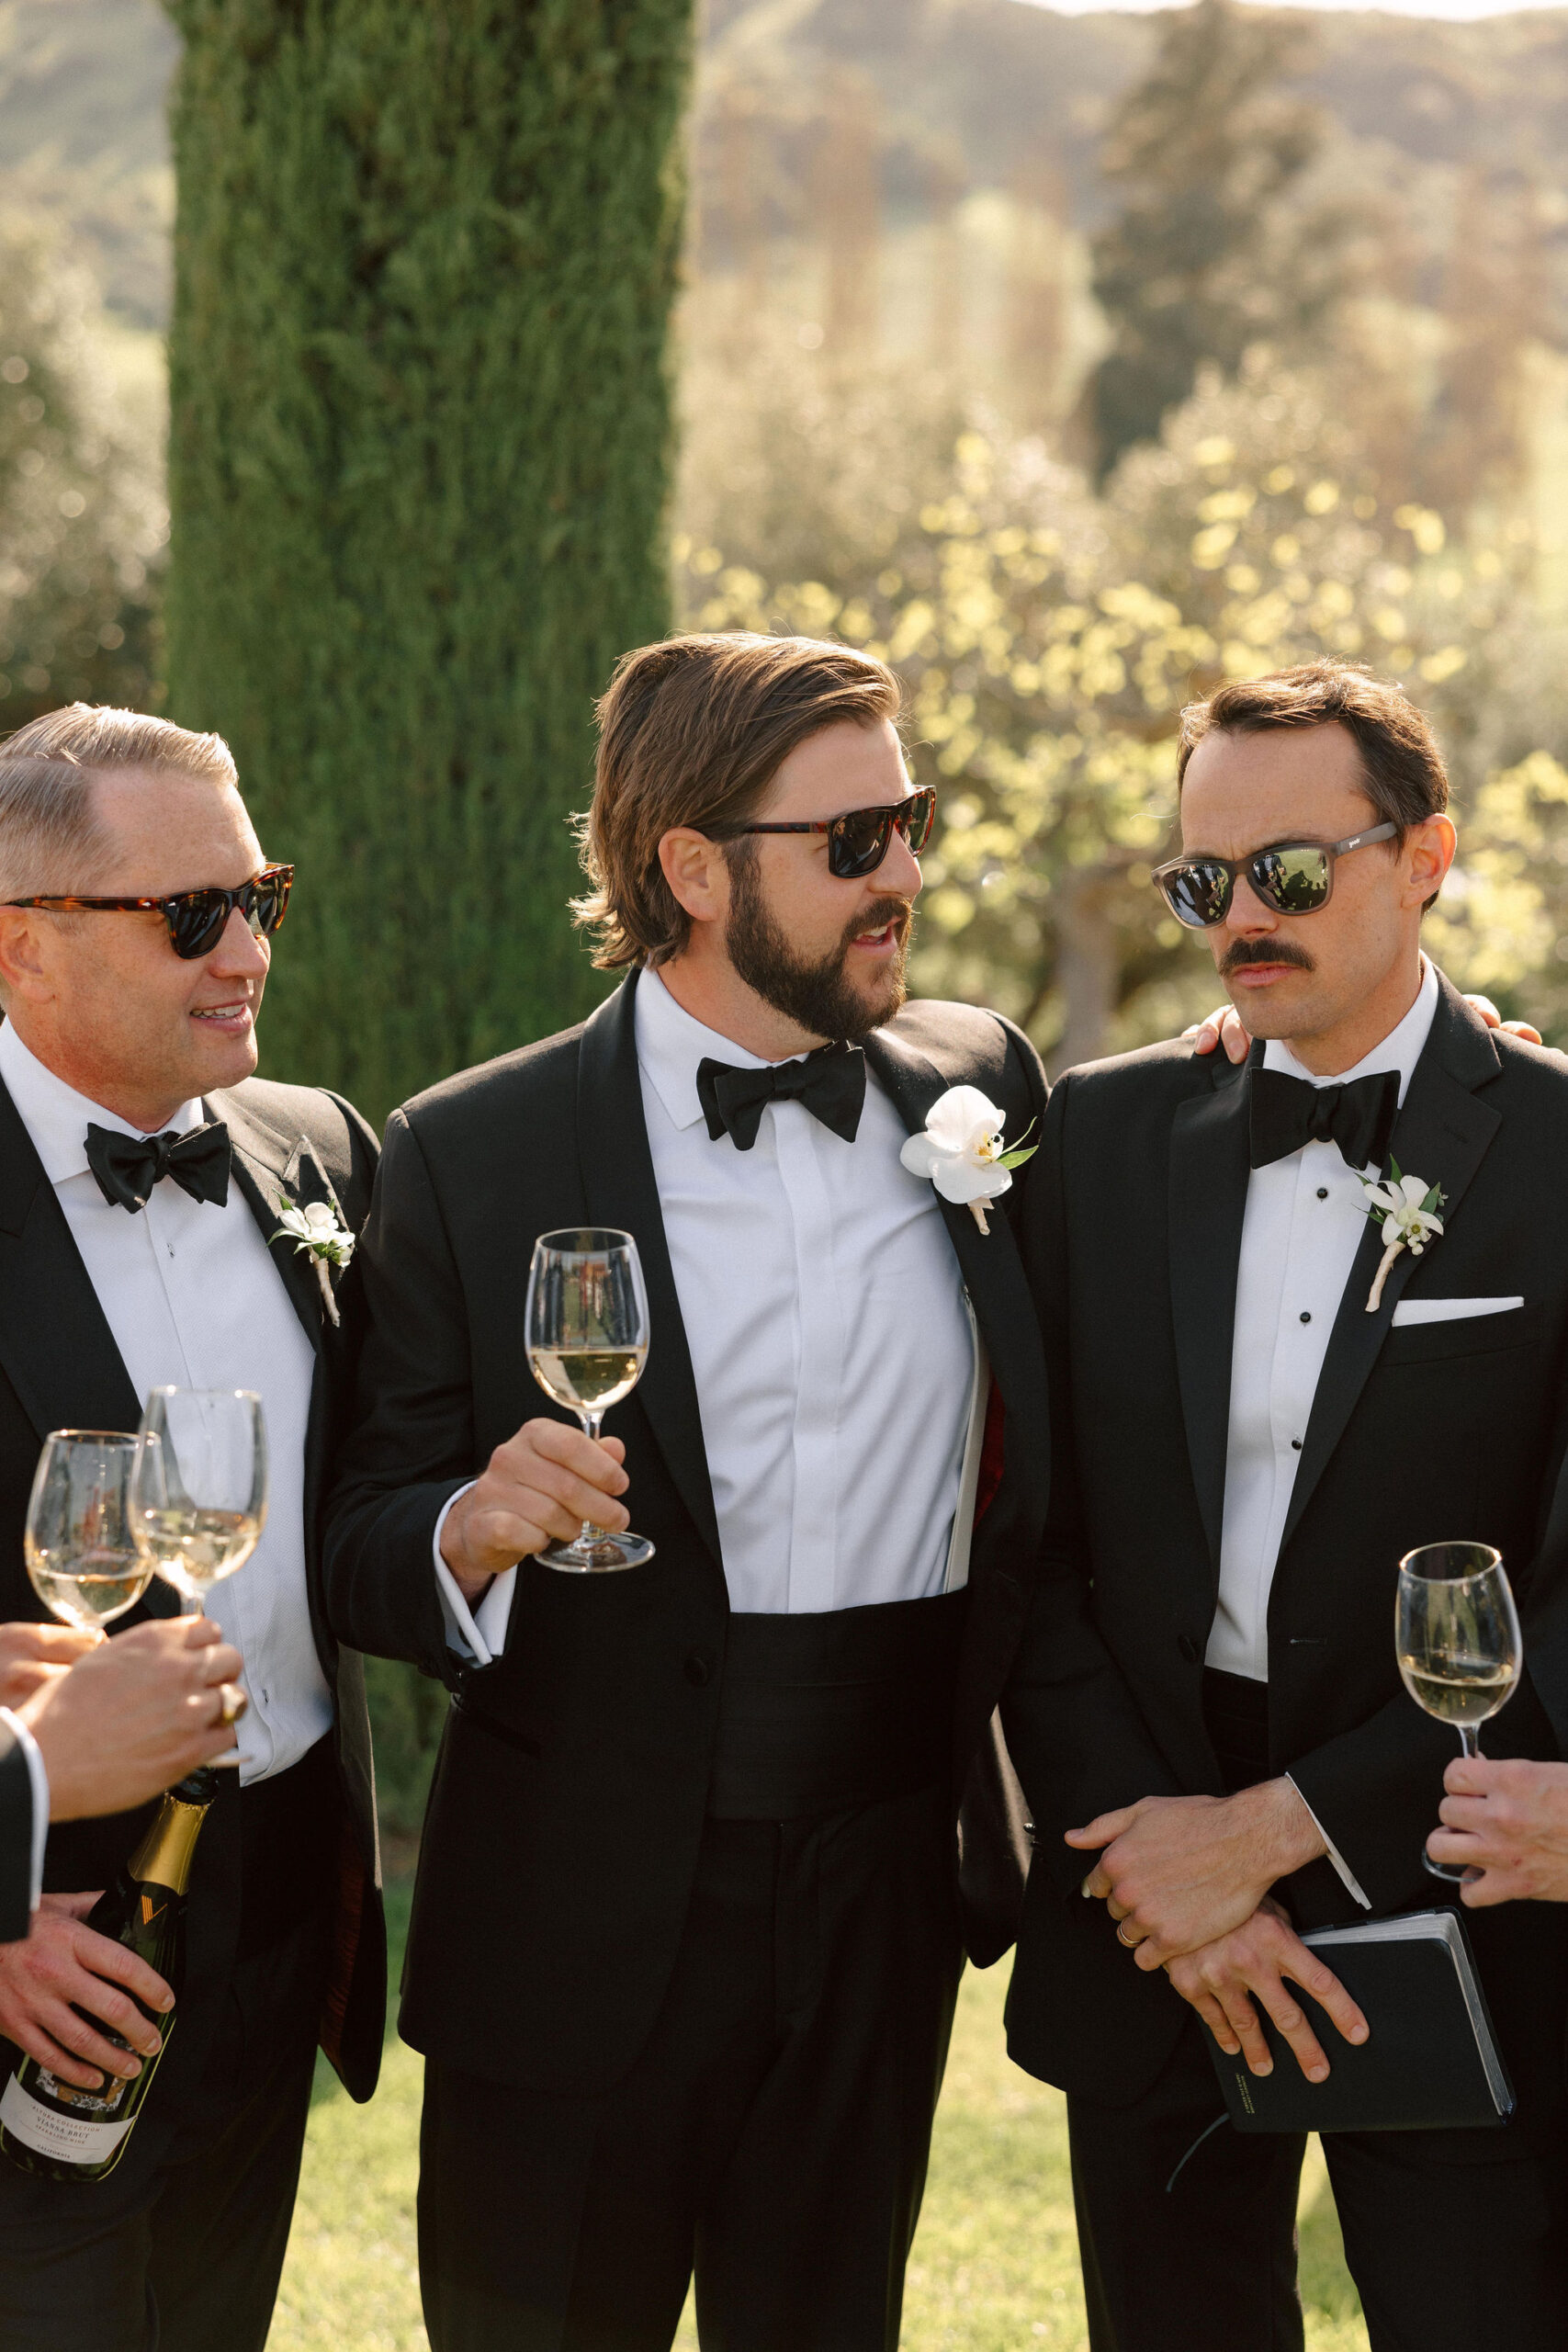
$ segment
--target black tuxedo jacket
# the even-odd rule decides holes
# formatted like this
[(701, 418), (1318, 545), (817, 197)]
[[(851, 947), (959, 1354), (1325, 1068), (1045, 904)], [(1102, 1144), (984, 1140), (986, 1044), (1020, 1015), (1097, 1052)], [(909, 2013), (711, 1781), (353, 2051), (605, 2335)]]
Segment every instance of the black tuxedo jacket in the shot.
[[(61, 1427), (136, 1430), (142, 1411), (54, 1192), (8, 1092), (0, 1085), (0, 1619), (45, 1618), (26, 1574), (22, 1539), (31, 1483), (43, 1436)], [(321, 1603), (320, 1529), (325, 1476), (342, 1432), (360, 1316), (352, 1264), (339, 1290), (340, 1324), (327, 1317), (313, 1261), (278, 1242), (272, 1259), (317, 1352), (306, 1449), (305, 1525), (312, 1632), (336, 1704), (335, 1741), (343, 1801), (339, 1902), (322, 2044), (354, 2098), (368, 2098), (376, 2082), (384, 2027), (386, 1960), (364, 1661), (337, 1645)], [(366, 1216), (378, 1150), (373, 1135), (348, 1104), (321, 1091), (252, 1080), (207, 1098), (208, 1114), (227, 1123), (233, 1148), (232, 1178), (269, 1240), (283, 1206), (330, 1200), (353, 1228)], [(200, 2076), (199, 1986), (222, 1984), (231, 1969), (240, 1919), (238, 1784), (226, 1772), (197, 1858), (187, 1926), (187, 2002), (126, 2162), (153, 2162)], [(61, 1826), (49, 1838), (45, 1887), (72, 1893), (107, 1885), (151, 1810)], [(141, 1604), (109, 1631), (178, 1610), (177, 1595), (156, 1578)]]
[[(1078, 1897), (1087, 1860), (1062, 1843), (1065, 1829), (1143, 1795), (1223, 1792), (1201, 1708), (1202, 1663), (1216, 1602), (1237, 1269), (1247, 1182), (1249, 1075), (1178, 1043), (1085, 1068), (1057, 1082), (1023, 1216), (1025, 1258), (1045, 1329), (1055, 1446), (1053, 1493), (1036, 1599), (1002, 1718), (1039, 1831), (1010, 2002), (1010, 2047), (1028, 2069), (1072, 2091), (1117, 2103), (1151, 2084), (1189, 2013), (1160, 1973), (1143, 1973), (1116, 1942), (1104, 1905)], [(1482, 1540), (1499, 1547), (1527, 1613), (1556, 1575), (1536, 1560), (1563, 1447), (1562, 1376), (1568, 1333), (1568, 1063), (1487, 1031), (1447, 984), (1392, 1141), (1400, 1168), (1445, 1190), (1445, 1235), (1421, 1256), (1396, 1259), (1376, 1315), (1364, 1311), (1382, 1242), (1370, 1221), (1338, 1310), (1309, 1420), (1269, 1604), (1270, 1765), (1291, 1774), (1379, 1914), (1441, 1901), (1419, 1858), (1458, 1743), (1403, 1692), (1392, 1638), (1398, 1559), (1429, 1540)], [(1551, 1906), (1521, 1904), (1465, 1916), (1516, 2078), (1558, 2064), (1568, 1946)], [(1325, 1859), (1287, 1881), (1283, 1894), (1303, 1928), (1363, 1917)], [(1483, 1735), (1489, 1752), (1552, 1755), (1556, 1746), (1527, 1673), (1526, 1685)], [(1400, 1299), (1513, 1296), (1523, 1309), (1393, 1329)]]
[[(634, 1031), (635, 978), (581, 1027), (446, 1081), (391, 1119), (361, 1260), (369, 1319), (360, 1372), (361, 1408), (331, 1509), (327, 1546), (328, 1606), (340, 1636), (365, 1651), (413, 1659), (455, 1691), (426, 1818), (404, 1984), (400, 2029), (414, 2047), (493, 2081), (588, 2095), (623, 2076), (650, 2030), (676, 1957), (705, 1817), (729, 1611), (695, 1392), (647, 1139)], [(522, 1563), (502, 1657), (483, 1669), (465, 1666), (447, 1645), (433, 1564), (433, 1529), (443, 1504), (525, 1420), (548, 1412), (524, 1351), (525, 1299), (532, 1246), (539, 1232), (589, 1222), (633, 1232), (649, 1291), (652, 1341), (645, 1377), (613, 1421), (626, 1446), (633, 1524), (658, 1544), (656, 1559), (630, 1575), (580, 1577)], [(1008, 1215), (983, 1238), (967, 1209), (945, 1216), (986, 1341), (1004, 1419), (1001, 1479), (976, 1533), (953, 1747), (955, 1791), (987, 1742), (991, 1718), (1021, 1626), (1044, 1508), (1045, 1371)], [(870, 1063), (913, 1131), (949, 1085), (974, 1082), (1006, 1111), (1009, 1135), (1019, 1136), (1043, 1106), (1043, 1079), (1032, 1047), (998, 1017), (955, 1005), (912, 1004), (867, 1044)], [(972, 1935), (987, 1959), (1011, 1940), (1004, 1867), (988, 1877), (971, 1844), (964, 1873)]]
[(0, 1724), (0, 1943), (24, 1939), (29, 1928), (33, 1827), (33, 1811), (29, 1772), (21, 1745), (6, 1727)]

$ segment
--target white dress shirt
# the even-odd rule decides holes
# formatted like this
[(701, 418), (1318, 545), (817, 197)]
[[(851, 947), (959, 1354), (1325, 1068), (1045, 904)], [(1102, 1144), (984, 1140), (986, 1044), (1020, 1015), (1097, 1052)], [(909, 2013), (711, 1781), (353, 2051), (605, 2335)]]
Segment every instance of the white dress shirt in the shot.
[[(8, 1022), (0, 1027), (0, 1073), (53, 1187), (135, 1393), (143, 1399), (154, 1385), (253, 1390), (264, 1398), (269, 1461), (269, 1514), (260, 1544), (243, 1567), (211, 1589), (207, 1611), (242, 1653), (250, 1705), (237, 1726), (242, 1784), (275, 1775), (299, 1760), (331, 1727), (333, 1703), (314, 1645), (308, 1607), (303, 1521), (304, 1453), (315, 1362), (313, 1350), (245, 1198), (232, 1179), (225, 1206), (194, 1200), (166, 1178), (138, 1215), (105, 1199), (86, 1162), (85, 1137), (88, 1123), (128, 1136), (141, 1132), (71, 1088), (36, 1058)], [(208, 1115), (193, 1099), (167, 1122), (171, 1130), (187, 1133)]]
[[(730, 1604), (739, 1612), (817, 1612), (936, 1595), (964, 1582), (988, 1374), (961, 1275), (931, 1184), (903, 1170), (898, 1153), (909, 1132), (871, 1070), (856, 1140), (848, 1144), (796, 1101), (769, 1103), (751, 1150), (710, 1139), (697, 1093), (697, 1068), (705, 1057), (746, 1069), (768, 1065), (685, 1012), (653, 971), (637, 983), (636, 1034), (647, 1133), (695, 1385)], [(502, 1642), (514, 1574), (499, 1577), (471, 1617), (436, 1554), (451, 1634), (483, 1660)]]
[[(1314, 1141), (1249, 1175), (1237, 1277), (1218, 1600), (1205, 1655), (1208, 1667), (1264, 1682), (1269, 1679), (1268, 1606), (1301, 1453), (1334, 1322), (1365, 1231), (1367, 1204), (1361, 1181), (1332, 1141)], [(1263, 1066), (1322, 1087), (1397, 1070), (1401, 1107), (1436, 1013), (1439, 991), (1435, 968), (1424, 957), (1422, 983), (1410, 1011), (1384, 1040), (1349, 1070), (1329, 1077), (1307, 1071), (1281, 1040), (1266, 1043)], [(1330, 1857), (1359, 1902), (1367, 1900), (1330, 1844)]]

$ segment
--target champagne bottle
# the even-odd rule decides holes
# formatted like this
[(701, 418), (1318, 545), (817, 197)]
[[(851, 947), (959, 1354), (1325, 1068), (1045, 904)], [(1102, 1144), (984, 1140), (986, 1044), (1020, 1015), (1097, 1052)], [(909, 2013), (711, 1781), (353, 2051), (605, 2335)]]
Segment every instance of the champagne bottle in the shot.
[[(160, 2016), (139, 2005), (159, 2029), (165, 2050), (175, 2019), (184, 1971), (186, 1895), (196, 1842), (219, 1785), (211, 1769), (200, 1768), (166, 1792), (148, 1829), (89, 1917), (87, 1926), (130, 1950), (164, 1979), (176, 1996), (176, 2007)], [(24, 2055), (0, 2095), (0, 2149), (27, 2172), (59, 2180), (89, 2181), (104, 2177), (118, 2163), (155, 2075), (160, 2055), (142, 2058), (141, 2071), (131, 2081), (107, 2075), (99, 2090), (89, 2090), (63, 2082), (38, 2061)], [(105, 2038), (123, 2048), (130, 2047), (118, 2033), (77, 2007)]]

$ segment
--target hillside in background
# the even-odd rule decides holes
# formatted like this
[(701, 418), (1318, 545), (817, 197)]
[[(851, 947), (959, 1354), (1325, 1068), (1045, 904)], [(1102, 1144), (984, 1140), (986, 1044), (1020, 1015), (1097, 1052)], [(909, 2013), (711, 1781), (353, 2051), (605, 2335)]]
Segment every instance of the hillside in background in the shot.
[[(1075, 232), (1093, 228), (1108, 209), (1098, 147), (1111, 105), (1146, 67), (1159, 32), (1157, 16), (1061, 15), (1015, 0), (709, 0), (695, 145), (701, 272), (743, 267), (757, 241), (805, 236), (835, 201), (874, 210), (890, 233), (941, 222), (975, 198), (1025, 193)], [(1336, 179), (1398, 192), (1417, 220), (1405, 267), (1430, 275), (1480, 179), (1530, 183), (1556, 277), (1568, 204), (1568, 10), (1460, 24), (1354, 13), (1291, 12), (1314, 51), (1298, 81), (1337, 126)], [(109, 306), (130, 324), (158, 326), (166, 315), (172, 187), (163, 107), (176, 40), (154, 0), (0, 0), (0, 203), (41, 212), (67, 226), (98, 277)]]

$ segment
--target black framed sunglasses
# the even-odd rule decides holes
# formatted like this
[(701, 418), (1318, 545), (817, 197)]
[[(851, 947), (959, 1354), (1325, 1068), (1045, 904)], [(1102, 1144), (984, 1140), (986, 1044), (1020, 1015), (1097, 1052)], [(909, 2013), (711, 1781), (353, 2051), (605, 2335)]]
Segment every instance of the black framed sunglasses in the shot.
[(216, 947), (231, 912), (238, 909), (254, 937), (269, 936), (278, 929), (287, 910), (295, 870), (292, 865), (274, 865), (232, 890), (218, 887), (197, 888), (166, 897), (120, 897), (38, 896), (4, 903), (13, 906), (68, 913), (104, 911), (156, 911), (163, 915), (175, 953), (183, 959), (194, 961)]
[(1245, 873), (1252, 890), (1269, 909), (1285, 915), (1304, 915), (1322, 909), (1331, 898), (1336, 860), (1359, 848), (1396, 837), (1401, 828), (1391, 820), (1335, 842), (1286, 842), (1269, 845), (1236, 862), (1208, 856), (1176, 859), (1155, 870), (1153, 876), (1177, 920), (1193, 929), (1213, 927), (1223, 922), (1230, 910), (1236, 876)]
[(896, 804), (853, 810), (829, 820), (754, 823), (734, 827), (713, 838), (732, 838), (746, 834), (825, 833), (828, 837), (829, 873), (837, 878), (862, 878), (878, 869), (887, 853), (895, 829), (918, 858), (929, 840), (934, 820), (936, 796), (933, 786), (917, 790)]

